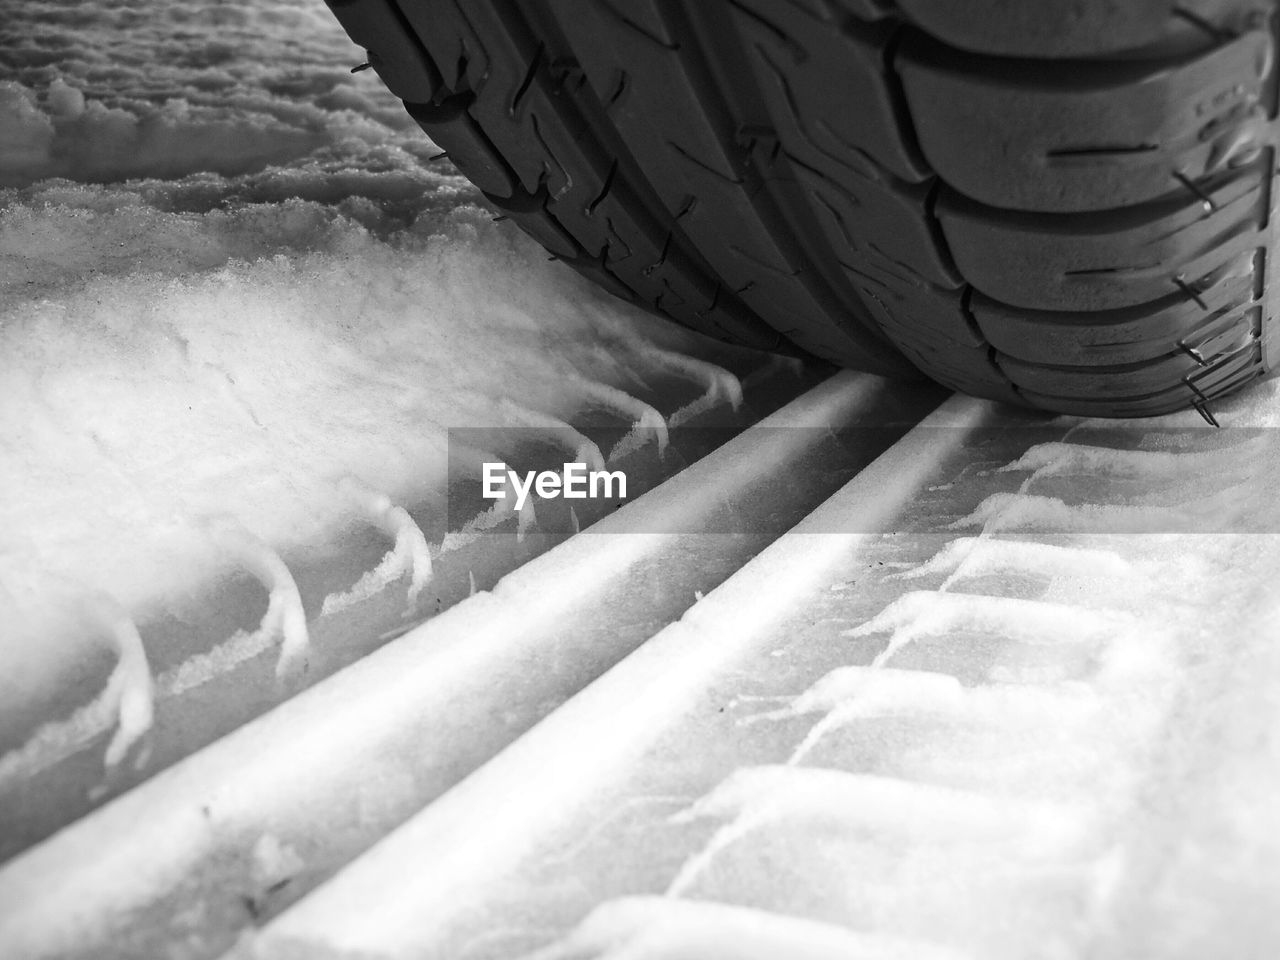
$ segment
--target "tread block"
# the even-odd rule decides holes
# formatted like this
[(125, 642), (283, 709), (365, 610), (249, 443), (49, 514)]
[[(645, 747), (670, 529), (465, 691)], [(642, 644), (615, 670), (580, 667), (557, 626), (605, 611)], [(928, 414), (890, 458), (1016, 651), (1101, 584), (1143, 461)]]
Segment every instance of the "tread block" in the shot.
[(1184, 380), (1192, 388), (1198, 397), (1208, 400), (1225, 395), (1239, 388), (1241, 384), (1265, 375), (1261, 346), (1256, 341), (1239, 351), (1225, 356), (1209, 367), (1198, 369)]
[(830, 10), (799, 16), (790, 0), (741, 0), (730, 7), (744, 40), (746, 57), (768, 107), (768, 115), (786, 152), (803, 164), (824, 171), (833, 166), (836, 177), (840, 168), (868, 177), (877, 177), (881, 168), (908, 182), (921, 182), (931, 175), (891, 89), (896, 82), (887, 64), (891, 44), (900, 27), (892, 22), (869, 25), (839, 17)]
[(830, 5), (864, 22), (874, 22), (897, 14), (894, 0), (831, 0)]
[(873, 260), (865, 263), (861, 269), (850, 270), (850, 279), (879, 323), (893, 336), (895, 340), (936, 341), (943, 347), (986, 348), (989, 344), (980, 331), (967, 319), (964, 288), (951, 290), (906, 282), (893, 274), (891, 266), (887, 267)]
[(1241, 260), (1266, 241), (1261, 231), (1268, 219), (1270, 169), (1264, 159), (1205, 181), (1202, 188), (1206, 200), (1180, 193), (1149, 204), (1100, 214), (1052, 215), (1013, 214), (975, 205), (954, 194), (944, 193), (939, 199), (938, 214), (961, 273), (984, 295), (1015, 307), (1060, 311), (1110, 310), (1152, 302), (1180, 289), (1189, 301), (1224, 272), (1241, 269)]
[(639, 197), (617, 170), (617, 160), (592, 136), (585, 136), (583, 87), (569, 51), (536, 38), (518, 15), (489, 3), (456, 4), (451, 0), (421, 0), (405, 6), (406, 21), (426, 46), (442, 76), (458, 90), (438, 104), (419, 104), (410, 109), (424, 129), (515, 223), (568, 264), (623, 297), (705, 333), (763, 349), (776, 348), (780, 337), (733, 296), (688, 250), (671, 243), (670, 218)]
[(902, 351), (935, 381), (951, 389), (968, 395), (1026, 407), (1026, 401), (1003, 373), (992, 361), (989, 350), (982, 348), (947, 349), (934, 342), (903, 342)]
[(1026, 61), (1003, 61), (961, 54), (918, 35), (905, 42), (898, 63), (924, 154), (943, 180), (961, 194), (997, 208), (1056, 212), (1101, 210), (1147, 202), (1180, 186), (1194, 194), (1196, 181), (1254, 157), (1269, 139), (1269, 124), (1262, 102), (1274, 59), (1271, 33), (1255, 29), (1187, 60), (1077, 63), (1067, 66)]
[(795, 165), (796, 178), (804, 189), (828, 244), (846, 271), (853, 270), (865, 258), (879, 261), (907, 284), (925, 284), (954, 289), (965, 282), (952, 262), (928, 209), (930, 184), (910, 185), (884, 178), (858, 178), (847, 184), (837, 182), (808, 167)]
[(875, 319), (910, 360), (933, 379), (954, 390), (998, 401), (1025, 405), (1005, 372), (993, 361), (991, 348), (984, 336), (968, 318), (967, 288), (947, 289), (910, 282), (893, 273), (895, 266), (874, 257), (864, 262), (862, 269), (851, 270), (850, 279)]
[[(1203, 377), (1196, 377), (1201, 371), (1210, 376), (1209, 368), (1203, 368), (1193, 359), (1182, 353), (1176, 353), (1159, 359), (1109, 367), (1051, 367), (1030, 364), (1004, 355), (997, 355), (996, 361), (1014, 383), (1025, 383), (1036, 390), (1055, 395), (1121, 399), (1137, 395), (1154, 394), (1181, 384), (1200, 384)], [(1220, 357), (1218, 362), (1231, 362), (1241, 350), (1251, 350), (1251, 344), (1246, 342)]]
[(1265, 0), (1078, 0), (1068, 3), (1009, 0), (898, 0), (898, 6), (912, 22), (943, 42), (963, 50), (1012, 57), (1060, 58), (1100, 57), (1121, 52), (1150, 51), (1154, 53), (1197, 49), (1221, 36), (1243, 32), (1270, 9)]
[(581, 244), (548, 212), (548, 196), (544, 188), (532, 195), (519, 190), (509, 198), (489, 197), (490, 201), (518, 218), (521, 227), (557, 258), (574, 259), (582, 255)]
[(510, 168), (480, 128), (460, 104), (455, 109), (442, 109), (440, 105), (405, 101), (407, 111), (430, 138), (447, 153), (451, 161), (482, 191), (495, 197), (510, 197), (518, 189)]
[(413, 34), (426, 50), (448, 90), (458, 93), (478, 90), (484, 85), (485, 79), (496, 71), (502, 73), (501, 63), (491, 61), (486, 44), (467, 14), (468, 10), (451, 0), (409, 0), (397, 4)]
[(1149, 417), (1172, 413), (1228, 395), (1264, 375), (1260, 351), (1255, 345), (1196, 375), (1148, 393), (1133, 393), (1123, 396), (1072, 393), (1064, 394), (1021, 388), (1019, 392), (1027, 401), (1048, 410), (1069, 414), (1094, 417)]
[[(540, 126), (535, 126), (529, 117), (531, 98), (537, 98), (541, 91), (538, 74), (545, 57), (544, 49), (534, 38), (523, 31), (510, 31), (487, 2), (466, 6), (467, 18), (477, 19), (476, 30), (485, 38), (478, 54), (478, 40), (471, 41), (463, 83), (476, 94), (469, 111), (517, 175), (524, 189), (532, 194), (544, 185), (551, 196), (558, 196), (566, 187), (570, 175), (565, 166), (555, 155)], [(421, 11), (444, 4), (437, 0), (413, 5), (411, 9)], [(434, 32), (438, 36), (443, 35), (442, 24), (436, 23)], [(414, 22), (423, 37), (422, 24)], [(430, 33), (432, 25), (429, 20), (425, 27)]]
[[(551, 5), (591, 88), (603, 104), (628, 154), (634, 158), (682, 236), (705, 257), (723, 285), (758, 315), (773, 317), (780, 327), (802, 330), (808, 342), (822, 344), (821, 357), (837, 356), (846, 365), (891, 375), (909, 375), (914, 371), (878, 332), (858, 322), (859, 305), (839, 302), (801, 254), (801, 246), (780, 221), (766, 182), (769, 176), (753, 165), (752, 125), (733, 118), (709, 77), (711, 67), (698, 48), (697, 25), (672, 26), (673, 11), (645, 0), (629, 2), (622, 17), (616, 4), (551, 0)], [(614, 96), (624, 76), (625, 96)]]
[(1134, 363), (1163, 356), (1176, 347), (1191, 356), (1206, 357), (1206, 342), (1222, 328), (1244, 322), (1251, 309), (1255, 283), (1254, 258), (1249, 257), (1247, 272), (1228, 276), (1199, 293), (1204, 306), (1177, 291), (1153, 303), (1111, 311), (1076, 313), (1018, 310), (976, 294), (971, 305), (976, 322), (992, 345), (1003, 354), (1026, 362), (1077, 365)]
[(404, 28), (398, 10), (390, 0), (325, 0), (328, 6), (352, 41), (366, 50), (369, 63), (389, 90), (403, 101), (424, 102), (431, 100), (442, 87), (442, 79), (422, 48)]

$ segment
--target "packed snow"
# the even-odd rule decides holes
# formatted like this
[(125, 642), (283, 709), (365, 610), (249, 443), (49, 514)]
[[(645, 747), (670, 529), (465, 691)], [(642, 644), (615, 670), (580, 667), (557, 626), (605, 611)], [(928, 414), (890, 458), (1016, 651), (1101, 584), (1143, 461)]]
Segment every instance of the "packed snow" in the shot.
[(901, 779), (797, 765), (741, 767), (712, 792), (675, 817), (676, 822), (707, 816), (730, 820), (696, 855), (686, 862), (667, 890), (670, 896), (686, 895), (719, 851), (774, 821), (799, 822), (826, 826), (845, 831), (863, 831), (880, 838), (900, 833), (918, 842), (922, 836), (936, 844), (1013, 844), (1021, 856), (1054, 856), (1088, 835), (1087, 827), (1074, 812), (1043, 804), (1015, 802), (983, 793), (964, 791)]
[(592, 912), (563, 942), (526, 956), (523, 960), (699, 960), (714, 956), (719, 960), (850, 960), (963, 960), (965, 954), (922, 941), (858, 932), (840, 926), (748, 908), (713, 902), (654, 897), (631, 897), (606, 902)]
[[(1265, 535), (1274, 508), (1269, 486), (1247, 477), (1266, 451), (1229, 429), (1166, 445), (1199, 462), (1211, 446), (1224, 450), (1212, 477), (1094, 443), (1099, 424), (1062, 422), (1063, 441), (1028, 449), (989, 407), (961, 430), (918, 429), (881, 461), (902, 483), (883, 482), (876, 465), (659, 635), (270, 929), (264, 955), (281, 956), (303, 944), (379, 952), (506, 959), (523, 943), (537, 960), (727, 956), (893, 956), (895, 938), (922, 938), (910, 948), (988, 957), (1194, 957), (1221, 952), (1263, 958), (1274, 941), (1275, 687), (1276, 537)], [(1242, 513), (1211, 537), (1149, 528), (1151, 504), (1139, 495), (1174, 478), (1178, 493), (1232, 489)], [(1020, 506), (1019, 526), (1005, 525), (998, 511), (954, 519), (1024, 472), (1007, 502)], [(901, 513), (881, 516), (876, 527), (831, 524), (830, 518), (872, 508), (879, 493), (902, 497)], [(1111, 510), (1106, 530), (1064, 536), (1056, 510)], [(1227, 409), (1246, 427), (1260, 426), (1277, 404), (1269, 386)], [(1090, 491), (1092, 503), (1045, 495), (1067, 476)], [(990, 456), (994, 432), (1007, 459), (973, 471), (974, 449)], [(950, 452), (914, 440), (940, 434), (956, 444)], [(825, 527), (867, 533), (808, 535), (825, 514)], [(946, 498), (919, 495), (950, 479)], [(1149, 428), (1200, 428), (1172, 419)], [(912, 449), (931, 467), (912, 471)], [(1021, 531), (1049, 525), (1047, 537)]]
[[(235, 884), (228, 885), (223, 867), (264, 830), (323, 859), (332, 842), (347, 843), (353, 831), (371, 840), (425, 805), (476, 753), (470, 734), (498, 716), (504, 727), (485, 733), (488, 743), (517, 735), (526, 719), (549, 709), (582, 680), (580, 670), (599, 671), (644, 637), (657, 594), (687, 597), (687, 576), (704, 577), (703, 557), (722, 561), (726, 537), (687, 538), (680, 532), (706, 528), (729, 502), (747, 502), (760, 483), (773, 480), (774, 464), (802, 461), (823, 443), (827, 426), (855, 421), (891, 392), (878, 378), (846, 373), (834, 376), (694, 463), (674, 478), (598, 521), (591, 536), (570, 539), (513, 571), (495, 587), (432, 618), (406, 635), (123, 796), (33, 849), (10, 871), (0, 868), (0, 938), (20, 952), (61, 954), (94, 937), (116, 916), (137, 931), (148, 926), (133, 919), (170, 894), (178, 877), (201, 903), (229, 903), (242, 923)], [(243, 634), (157, 678), (161, 695), (188, 687), (205, 674), (266, 648), (261, 632)], [(488, 849), (502, 852), (504, 828), (495, 816), (487, 823)], [(589, 725), (602, 744), (615, 742), (622, 728), (614, 723)], [(489, 512), (450, 538), (441, 550), (495, 519)], [(550, 659), (570, 667), (569, 673), (532, 669)], [(574, 790), (580, 781), (550, 774), (557, 789)], [(58, 877), (59, 895), (46, 898), (43, 877)], [(146, 823), (152, 840), (141, 843), (131, 824)], [(485, 859), (470, 848), (468, 872)], [(751, 546), (728, 543), (746, 561)], [(547, 765), (541, 756), (534, 773), (547, 780)], [(670, 698), (656, 698), (650, 705), (660, 714)], [(421, 738), (429, 730), (437, 751)], [(516, 795), (527, 797), (532, 778)], [(60, 905), (75, 903), (74, 917)], [(554, 802), (533, 809), (556, 811)], [(620, 630), (614, 616), (631, 623)]]
[[(38, 0), (7, 7), (0, 28), (0, 536), (1, 701), (20, 691), (54, 687), (93, 646), (113, 650), (112, 629), (93, 611), (110, 602), (134, 620), (232, 570), (250, 573), (268, 589), (285, 673), (306, 653), (306, 626), (286, 567), (293, 552), (361, 523), (385, 533), (390, 551), (384, 562), (325, 606), (337, 611), (404, 575), (416, 597), (431, 576), (429, 545), (403, 508), (441, 501), (449, 427), (534, 427), (555, 433), (579, 410), (604, 408), (637, 421), (639, 439), (667, 440), (662, 416), (627, 393), (637, 369), (679, 368), (686, 337), (596, 291), (507, 223), (494, 223), (475, 190), (451, 168), (371, 72), (349, 72), (363, 58), (319, 0), (86, 4)], [(681, 374), (733, 403), (740, 387), (695, 364)]]
[(1135, 575), (1134, 566), (1113, 551), (1062, 546), (1058, 544), (980, 537), (957, 537), (949, 542), (936, 554), (924, 563), (891, 576), (900, 579), (916, 579), (940, 573), (971, 578), (990, 574), (1029, 573), (1049, 577), (1067, 576), (1109, 578), (1128, 578)]

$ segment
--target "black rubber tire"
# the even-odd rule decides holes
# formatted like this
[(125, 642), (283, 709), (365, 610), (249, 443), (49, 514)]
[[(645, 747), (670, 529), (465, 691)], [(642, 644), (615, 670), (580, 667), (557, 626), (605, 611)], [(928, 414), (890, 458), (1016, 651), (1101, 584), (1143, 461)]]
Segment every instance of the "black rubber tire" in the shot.
[(340, 22), (417, 122), (488, 198), (556, 256), (619, 296), (716, 337), (762, 348), (801, 350), (842, 365), (895, 377), (926, 375), (958, 391), (1054, 412), (1111, 417), (1149, 416), (1208, 403), (1274, 370), (1276, 284), (1270, 283), (1277, 123), (1275, 0), (677, 0), (327, 0)]

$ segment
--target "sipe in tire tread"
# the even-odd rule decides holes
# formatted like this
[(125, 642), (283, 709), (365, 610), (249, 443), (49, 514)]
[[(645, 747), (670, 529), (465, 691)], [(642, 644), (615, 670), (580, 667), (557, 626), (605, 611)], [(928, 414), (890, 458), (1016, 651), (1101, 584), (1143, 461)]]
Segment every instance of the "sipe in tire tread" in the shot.
[(555, 255), (621, 298), (719, 338), (774, 350), (786, 344), (843, 365), (892, 376), (927, 375), (955, 390), (1052, 412), (1115, 417), (1148, 416), (1208, 403), (1270, 372), (1276, 294), (1266, 271), (1275, 238), (1276, 16), (1270, 0), (1093, 0), (1047, 5), (999, 0), (329, 0), (340, 21), (417, 121), (488, 198)]

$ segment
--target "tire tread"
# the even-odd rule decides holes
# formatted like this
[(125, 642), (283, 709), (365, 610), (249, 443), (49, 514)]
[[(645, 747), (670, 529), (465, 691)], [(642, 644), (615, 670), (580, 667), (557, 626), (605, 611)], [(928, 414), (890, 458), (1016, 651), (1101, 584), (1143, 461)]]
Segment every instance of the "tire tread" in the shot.
[(1274, 244), (1277, 87), (1275, 13), (1271, 0), (1088, 0), (1046, 8), (1019, 0), (593, 0), (328, 0), (339, 20), (416, 120), (487, 197), (556, 256), (618, 296), (712, 336), (766, 349), (794, 348), (843, 365), (897, 377), (924, 374), (958, 391), (1054, 412), (1116, 417), (1156, 415), (1207, 403), (1270, 372), (1276, 289), (1266, 270)]

